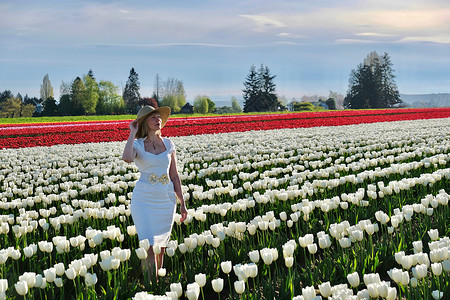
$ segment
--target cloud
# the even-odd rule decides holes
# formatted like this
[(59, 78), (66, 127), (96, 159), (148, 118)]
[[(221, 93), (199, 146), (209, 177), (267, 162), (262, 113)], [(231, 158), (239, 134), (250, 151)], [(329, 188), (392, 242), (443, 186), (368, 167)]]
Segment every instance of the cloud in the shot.
[(425, 36), (427, 37), (421, 36), (413, 36), (409, 37), (406, 37), (401, 39), (399, 42), (404, 42), (408, 43), (415, 42), (429, 42), (443, 44), (450, 44), (450, 36)]
[(228, 44), (224, 44), (202, 43), (198, 43), (176, 42), (170, 43), (163, 43), (145, 44), (133, 43), (135, 44), (117, 43), (94, 43), (78, 44), (78, 46), (85, 47), (85, 46), (90, 47), (119, 47), (140, 48), (144, 48), (167, 47), (181, 47), (185, 46), (190, 47), (202, 47), (225, 48), (239, 48), (244, 46)]
[[(51, 0), (51, 5), (39, 5), (31, 1), (26, 5), (9, 4), (0, 6), (4, 12), (0, 22), (0, 38), (5, 41), (7, 36), (23, 37), (22, 44), (66, 45), (89, 44), (140, 44), (166, 46), (189, 44), (208, 47), (230, 47), (265, 44), (277, 45), (283, 39), (302, 39), (302, 43), (314, 44), (335, 42), (339, 43), (398, 42), (415, 42), (415, 38), (406, 37), (423, 37), (430, 42), (447, 43), (445, 36), (450, 30), (450, 22), (446, 22), (450, 11), (442, 1), (432, 0), (427, 2), (412, 0), (407, 5), (385, 0), (373, 1), (343, 1), (325, 5), (286, 0), (277, 2), (263, 1), (257, 7), (246, 1), (231, 7), (217, 1), (194, 3), (192, 6), (180, 1), (175, 5), (115, 2), (110, 3), (94, 2), (84, 2), (70, 3)], [(21, 43), (16, 43), (16, 47), (21, 47)]]
[(277, 17), (272, 17), (265, 15), (239, 15), (239, 16), (251, 21), (255, 26), (252, 30), (259, 31), (264, 31), (268, 29), (286, 27), (286, 25)]
[(354, 34), (357, 36), (361, 36), (378, 37), (394, 37), (397, 35), (391, 34), (376, 33), (370, 32), (365, 32), (363, 33), (358, 33)]
[(305, 38), (305, 36), (293, 33), (283, 32), (282, 33), (278, 33), (277, 36), (282, 37), (291, 38), (296, 39)]
[(349, 44), (365, 44), (374, 43), (376, 42), (372, 40), (360, 39), (336, 39), (335, 41), (336, 43)]

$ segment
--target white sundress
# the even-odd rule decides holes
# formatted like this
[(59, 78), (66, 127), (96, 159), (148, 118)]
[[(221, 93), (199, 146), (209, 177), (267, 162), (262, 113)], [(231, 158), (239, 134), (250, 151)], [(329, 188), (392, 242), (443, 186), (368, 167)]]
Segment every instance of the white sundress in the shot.
[(132, 219), (136, 227), (139, 240), (148, 239), (151, 245), (159, 245), (162, 247), (166, 247), (170, 237), (176, 209), (176, 196), (174, 190), (173, 184), (169, 177), (169, 169), (172, 157), (172, 153), (175, 149), (173, 142), (166, 138), (162, 139), (167, 150), (157, 155), (145, 150), (144, 143), (144, 138), (134, 140), (134, 147), (137, 153), (135, 162), (140, 172), (140, 178), (135, 185), (132, 196), (130, 206)]

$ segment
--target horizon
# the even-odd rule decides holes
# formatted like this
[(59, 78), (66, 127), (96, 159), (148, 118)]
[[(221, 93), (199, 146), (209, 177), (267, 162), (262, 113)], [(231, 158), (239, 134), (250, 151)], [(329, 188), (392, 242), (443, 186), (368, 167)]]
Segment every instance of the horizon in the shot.
[(169, 3), (153, 1), (145, 2), (81, 1), (70, 3), (52, 0), (36, 2), (28, 0), (11, 2), (0, 1), (3, 16), (0, 20), (0, 90), (11, 90), (14, 95), (38, 97), (43, 78), (47, 73), (54, 89), (55, 99), (59, 101), (61, 81), (69, 82), (93, 69), (95, 79), (111, 81), (121, 89), (125, 86), (131, 67), (139, 74), (141, 96), (152, 96), (156, 73), (163, 81), (170, 77), (183, 81), (188, 103), (198, 95), (207, 95), (215, 102), (230, 102), (233, 95), (241, 102), (243, 85), (251, 65), (263, 64), (270, 68), (277, 88), (276, 93), (288, 100), (315, 95), (327, 97), (330, 91), (346, 95), (350, 74), (373, 50), (379, 54), (388, 53), (392, 61), (396, 84), (401, 94), (437, 94), (450, 92), (450, 24), (447, 20), (450, 10), (445, 0), (419, 1), (373, 1), (349, 0), (336, 3), (332, 1), (313, 3), (306, 1), (239, 1), (230, 6), (229, 2), (200, 0), (187, 3), (177, 0)]

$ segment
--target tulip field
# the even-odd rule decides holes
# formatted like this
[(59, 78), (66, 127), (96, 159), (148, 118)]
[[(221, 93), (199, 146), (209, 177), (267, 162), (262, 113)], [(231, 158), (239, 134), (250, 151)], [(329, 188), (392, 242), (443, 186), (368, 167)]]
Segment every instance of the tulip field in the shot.
[(128, 164), (121, 160), (129, 121), (87, 123), (0, 125), (0, 299), (328, 299), (450, 299), (450, 293), (450, 143), (450, 109), (439, 109), (350, 111), (297, 114), (170, 119), (163, 131), (163, 136), (169, 136), (176, 146), (178, 167), (189, 216), (182, 224), (178, 210), (163, 266), (155, 277), (148, 281), (140, 271), (141, 259), (145, 258), (148, 241), (138, 239), (129, 208), (133, 188), (139, 178), (139, 171), (134, 163)]

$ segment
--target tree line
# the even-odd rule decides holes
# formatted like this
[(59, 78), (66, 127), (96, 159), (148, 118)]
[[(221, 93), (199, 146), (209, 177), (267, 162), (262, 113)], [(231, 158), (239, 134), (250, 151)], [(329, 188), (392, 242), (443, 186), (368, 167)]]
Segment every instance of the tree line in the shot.
[[(161, 106), (169, 106), (174, 113), (180, 112), (187, 113), (224, 113), (241, 112), (242, 110), (236, 97), (232, 97), (231, 106), (217, 107), (213, 101), (206, 95), (200, 95), (195, 98), (192, 105), (186, 102), (186, 96), (183, 82), (173, 77), (163, 81), (157, 73), (155, 80), (154, 89), (152, 96), (141, 96), (139, 76), (135, 69), (131, 68), (126, 84), (120, 95), (120, 88), (110, 81), (96, 79), (92, 70), (70, 82), (62, 82), (60, 88), (60, 100), (56, 101), (48, 74), (44, 76), (40, 91), (40, 98), (17, 95), (16, 97), (8, 89), (0, 93), (0, 117), (19, 117), (69, 115), (87, 115), (136, 114), (140, 107), (144, 105)], [(342, 101), (344, 108), (353, 109), (384, 108), (390, 108), (398, 106), (401, 102), (395, 80), (393, 65), (387, 52), (380, 56), (375, 52), (370, 52), (365, 60), (350, 72), (348, 92)], [(315, 107), (327, 109), (337, 109), (338, 97), (337, 93), (331, 92), (328, 99), (319, 99), (315, 101), (300, 101), (294, 100), (288, 104), (276, 92), (275, 75), (271, 74), (269, 67), (262, 64), (258, 69), (252, 64), (243, 84), (244, 112), (260, 112), (286, 110), (311, 110)]]

